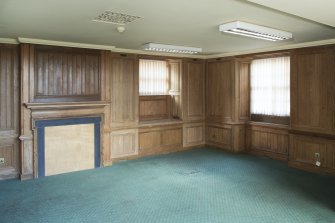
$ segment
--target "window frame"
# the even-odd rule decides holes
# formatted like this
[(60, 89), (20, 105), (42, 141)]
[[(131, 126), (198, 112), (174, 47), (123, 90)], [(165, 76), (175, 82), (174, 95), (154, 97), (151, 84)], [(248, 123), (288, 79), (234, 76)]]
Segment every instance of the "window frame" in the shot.
[[(282, 57), (290, 57), (290, 61), (292, 61), (291, 51), (283, 51), (279, 52), (273, 52), (269, 53), (255, 54), (250, 56), (249, 81), (249, 115), (250, 121), (255, 122), (272, 124), (276, 124), (288, 126), (290, 125), (290, 116), (278, 116), (270, 115), (256, 114), (252, 114), (251, 109), (251, 64), (253, 60), (262, 59), (268, 59)], [(291, 71), (292, 69), (290, 65), (290, 68), (290, 98), (290, 105), (291, 103)], [(291, 115), (292, 106), (290, 106), (290, 113)]]
[[(168, 62), (168, 61), (166, 58), (162, 57), (154, 56), (156, 57), (146, 56), (141, 56), (143, 57), (139, 57), (138, 68), (139, 66), (139, 71), (138, 75), (139, 75), (138, 83), (138, 87), (139, 97), (154, 96), (165, 96), (170, 95), (169, 90), (170, 92), (170, 77), (169, 73), (170, 73)], [(166, 63), (166, 89), (167, 89), (165, 94), (141, 94), (140, 91), (140, 61), (142, 60), (158, 61), (162, 61)]]

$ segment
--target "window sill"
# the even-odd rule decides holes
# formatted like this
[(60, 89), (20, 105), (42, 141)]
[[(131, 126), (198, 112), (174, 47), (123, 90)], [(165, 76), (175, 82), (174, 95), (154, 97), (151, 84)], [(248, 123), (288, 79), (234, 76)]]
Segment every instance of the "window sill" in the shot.
[(274, 123), (260, 122), (254, 121), (250, 121), (246, 123), (251, 126), (271, 127), (274, 127), (282, 129), (288, 129), (286, 130), (290, 129), (290, 126), (285, 124), (278, 124)]
[(289, 126), (290, 124), (290, 117), (288, 116), (279, 116), (265, 115), (255, 114), (251, 114), (250, 119), (251, 121), (264, 123), (275, 124), (284, 125)]

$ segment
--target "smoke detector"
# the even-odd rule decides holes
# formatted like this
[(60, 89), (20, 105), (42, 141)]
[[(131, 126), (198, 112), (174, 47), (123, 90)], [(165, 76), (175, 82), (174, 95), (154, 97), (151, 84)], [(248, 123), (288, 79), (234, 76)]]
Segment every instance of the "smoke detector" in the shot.
[(121, 13), (109, 11), (105, 11), (94, 19), (93, 21), (98, 22), (110, 23), (118, 25), (125, 25), (130, 23), (141, 18), (142, 17), (137, 16), (129, 15)]
[(234, 22), (226, 23), (219, 26), (219, 30), (222, 32), (251, 37), (265, 40), (274, 41), (285, 40), (290, 39), (293, 37), (292, 33), (276, 29), (258, 25), (240, 21), (236, 21)]
[(123, 33), (125, 31), (125, 27), (123, 26), (119, 26), (115, 29), (120, 33)]

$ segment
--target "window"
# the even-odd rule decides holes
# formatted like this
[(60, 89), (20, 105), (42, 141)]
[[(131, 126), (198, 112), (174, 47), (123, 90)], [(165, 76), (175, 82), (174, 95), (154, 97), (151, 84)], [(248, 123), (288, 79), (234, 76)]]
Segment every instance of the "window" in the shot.
[(273, 116), (284, 117), (290, 117), (290, 57), (282, 57), (262, 59), (257, 59), (252, 61), (251, 66), (251, 77), (250, 81), (251, 85), (251, 114), (254, 115)]
[(139, 63), (139, 94), (142, 95), (166, 95), (168, 90), (168, 82), (167, 65), (166, 61), (152, 60), (140, 60)]

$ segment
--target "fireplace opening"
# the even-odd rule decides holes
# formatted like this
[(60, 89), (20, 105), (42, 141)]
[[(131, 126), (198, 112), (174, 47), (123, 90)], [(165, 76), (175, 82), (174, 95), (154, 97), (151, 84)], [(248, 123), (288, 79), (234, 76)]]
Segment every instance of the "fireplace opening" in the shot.
[(100, 139), (101, 141), (100, 132), (101, 117), (84, 117), (82, 118), (69, 118), (63, 119), (41, 120), (34, 121), (37, 129), (38, 170), (38, 177), (42, 177), (71, 172), (96, 168), (100, 168)]

